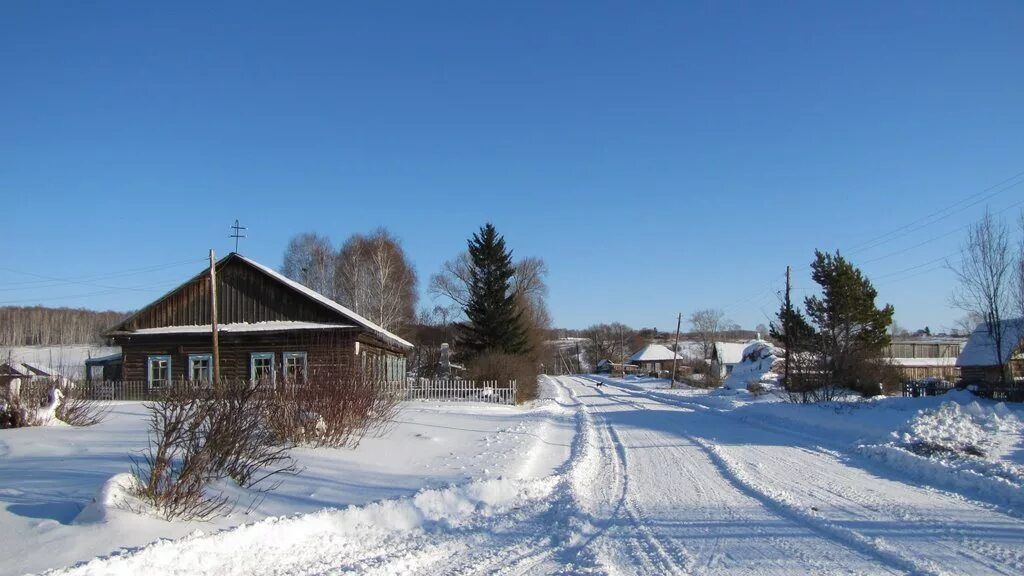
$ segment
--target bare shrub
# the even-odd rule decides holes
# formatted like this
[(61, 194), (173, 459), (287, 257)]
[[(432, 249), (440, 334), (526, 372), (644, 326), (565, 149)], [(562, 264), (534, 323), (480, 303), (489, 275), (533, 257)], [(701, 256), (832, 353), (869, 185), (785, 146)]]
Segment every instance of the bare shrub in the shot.
[(209, 485), (228, 477), (247, 489), (260, 485), (260, 491), (273, 489), (276, 485), (267, 486), (260, 484), (276, 475), (297, 473), (296, 466), (288, 454), (290, 446), (276, 435), (269, 422), (278, 407), (274, 395), (260, 384), (238, 383), (222, 383), (214, 388), (185, 385), (172, 386), (157, 400), (146, 405), (150, 415), (150, 440), (148, 449), (139, 459), (133, 459), (133, 471), (140, 481), (137, 496), (151, 505), (157, 513), (167, 519), (203, 519), (229, 512), (235, 503), (222, 494), (209, 494)]
[(496, 352), (486, 352), (476, 357), (468, 368), (468, 374), (470, 379), (478, 381), (498, 381), (500, 386), (512, 380), (517, 381), (517, 402), (529, 400), (537, 397), (538, 366), (530, 355), (519, 355)]
[(109, 413), (111, 406), (110, 401), (97, 400), (90, 387), (84, 384), (64, 380), (52, 384), (61, 391), (61, 399), (56, 409), (56, 418), (61, 421), (72, 426), (92, 426), (103, 421)]
[(312, 375), (303, 382), (283, 384), (276, 393), (276, 407), (272, 421), (272, 427), (281, 438), (293, 443), (312, 446), (355, 447), (366, 434), (382, 427), (392, 420), (399, 403), (397, 396), (388, 393), (380, 382), (354, 374), (340, 374), (323, 373)]
[(59, 392), (47, 382), (39, 381), (25, 381), (21, 379), (14, 379), (6, 386), (0, 395), (0, 428), (14, 428), (40, 426), (48, 423), (52, 416), (52, 406), (60, 401)]

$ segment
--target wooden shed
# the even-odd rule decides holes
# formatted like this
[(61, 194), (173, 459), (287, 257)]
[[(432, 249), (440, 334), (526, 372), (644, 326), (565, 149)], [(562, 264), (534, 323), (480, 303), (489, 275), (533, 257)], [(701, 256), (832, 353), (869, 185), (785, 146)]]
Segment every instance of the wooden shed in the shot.
[[(1001, 383), (1000, 358), (1008, 373), (1008, 380), (1019, 387), (1024, 386), (1024, 317), (1001, 321), (997, 326), (990, 328), (987, 323), (982, 323), (972, 332), (956, 362), (961, 372), (961, 381), (965, 384), (996, 385)], [(1001, 350), (996, 350), (996, 330), (1001, 332)]]
[[(218, 332), (221, 378), (226, 380), (297, 379), (321, 371), (358, 373), (377, 379), (398, 380), (405, 377), (405, 357), (412, 344), (343, 306), (263, 265), (236, 253), (231, 253), (216, 263)], [(200, 272), (180, 286), (137, 312), (105, 333), (122, 349), (122, 378), (127, 381), (145, 381), (149, 389), (162, 387), (173, 381), (210, 381), (213, 375), (210, 274), (208, 269)]]

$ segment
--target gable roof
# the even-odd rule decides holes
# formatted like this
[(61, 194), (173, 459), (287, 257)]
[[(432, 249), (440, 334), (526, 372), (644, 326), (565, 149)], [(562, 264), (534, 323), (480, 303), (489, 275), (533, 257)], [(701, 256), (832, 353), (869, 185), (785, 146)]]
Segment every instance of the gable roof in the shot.
[(721, 364), (736, 364), (742, 361), (745, 348), (751, 343), (719, 342), (715, 342), (713, 350), (714, 358)]
[[(987, 323), (981, 323), (972, 333), (957, 359), (956, 366), (963, 367), (996, 366), (1000, 363), (996, 354), (994, 338), (989, 332)], [(1002, 333), (1002, 349), (999, 354), (1004, 364), (1010, 360), (1014, 352), (1024, 339), (1024, 318), (1002, 320), (998, 326)]]
[[(232, 252), (217, 262), (215, 266), (218, 270), (230, 262), (238, 261), (258, 271), (288, 289), (311, 301), (317, 305), (345, 318), (348, 322), (369, 330), (381, 338), (406, 348), (412, 348), (413, 344), (405, 340), (329, 298), (297, 282), (270, 268), (237, 253)], [(205, 270), (194, 276), (178, 287), (133, 314), (109, 330), (105, 334), (124, 333), (141, 333), (134, 330), (126, 330), (132, 321), (153, 307), (169, 298), (206, 274)]]

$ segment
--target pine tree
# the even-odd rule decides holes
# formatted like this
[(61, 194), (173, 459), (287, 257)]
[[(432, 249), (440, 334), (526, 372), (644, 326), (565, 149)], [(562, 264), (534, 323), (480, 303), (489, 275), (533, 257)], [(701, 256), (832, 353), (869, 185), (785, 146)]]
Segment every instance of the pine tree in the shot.
[(460, 344), (463, 350), (473, 356), (486, 352), (500, 352), (510, 354), (520, 354), (528, 351), (527, 335), (511, 284), (514, 270), (510, 253), (507, 249), (503, 237), (498, 234), (494, 226), (488, 223), (469, 240), (470, 274), (469, 298), (465, 310), (468, 321), (462, 325)]
[(892, 323), (894, 309), (890, 304), (880, 309), (875, 305), (877, 293), (870, 281), (861, 272), (838, 253), (834, 255), (817, 251), (815, 261), (812, 265), (812, 277), (822, 290), (822, 297), (814, 296), (804, 299), (809, 320), (816, 326), (816, 351), (825, 364), (832, 384), (867, 391), (876, 385), (873, 367), (881, 358), (883, 349), (891, 342), (888, 328)]

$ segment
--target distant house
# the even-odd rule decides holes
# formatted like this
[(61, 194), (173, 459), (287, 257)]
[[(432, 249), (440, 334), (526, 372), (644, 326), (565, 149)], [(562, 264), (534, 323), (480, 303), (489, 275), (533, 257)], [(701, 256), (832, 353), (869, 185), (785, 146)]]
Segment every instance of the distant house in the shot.
[(968, 384), (1001, 384), (1000, 358), (1007, 369), (1011, 381), (1015, 381), (1020, 385), (1024, 385), (1024, 317), (1002, 321), (998, 327), (1002, 335), (1002, 349), (997, 351), (994, 344), (995, 340), (986, 323), (980, 324), (971, 334), (957, 360), (956, 364), (960, 369), (961, 382)]
[(611, 373), (613, 369), (613, 365), (611, 361), (607, 359), (603, 359), (596, 363), (595, 369), (595, 373), (604, 374)]
[(669, 348), (659, 344), (648, 344), (633, 354), (628, 360), (629, 363), (637, 367), (638, 372), (658, 375), (662, 370), (671, 371), (673, 359), (676, 358), (677, 365), (689, 361), (689, 357), (682, 354), (673, 353)]
[(11, 359), (0, 365), (0, 386), (5, 386), (13, 380), (17, 379), (23, 381), (42, 380), (46, 380), (60, 377), (59, 373), (51, 368), (30, 362), (21, 362)]
[(929, 378), (939, 378), (950, 381), (957, 381), (960, 371), (957, 365), (957, 360), (965, 343), (965, 339), (953, 337), (925, 337), (921, 338), (900, 339), (892, 341), (885, 351), (886, 356), (890, 358), (900, 371), (905, 380), (919, 380)]
[[(269, 380), (273, 382), (302, 378), (319, 370), (352, 371), (383, 379), (400, 379), (405, 377), (406, 354), (412, 344), (330, 299), (252, 260), (232, 252), (216, 263), (218, 330), (221, 378), (228, 380)], [(211, 281), (208, 271), (203, 270), (171, 292), (143, 308), (104, 334), (121, 347), (121, 376), (128, 381), (144, 381), (149, 389), (161, 388), (173, 381), (209, 381), (212, 377)], [(115, 359), (104, 360), (116, 365)]]
[(724, 342), (715, 342), (712, 348), (710, 361), (712, 373), (716, 374), (720, 378), (724, 378), (731, 374), (735, 366), (742, 361), (744, 350), (752, 341), (746, 343)]

